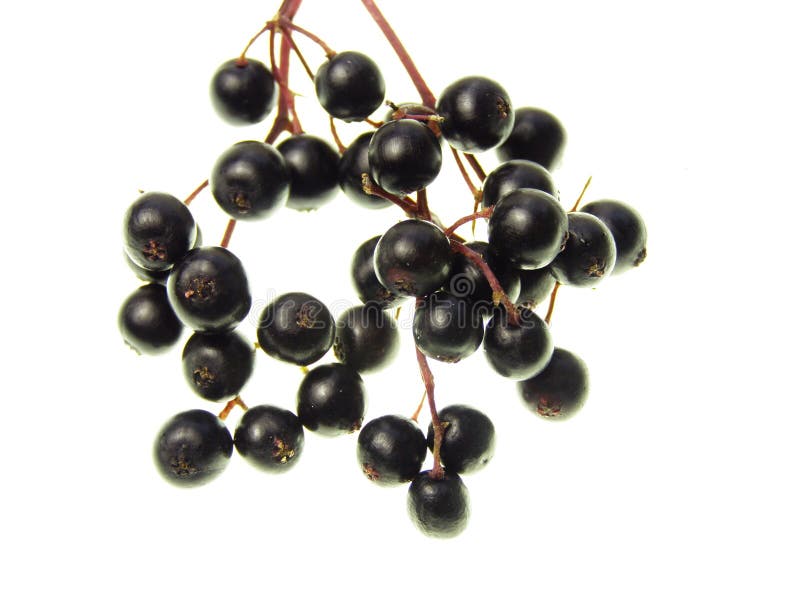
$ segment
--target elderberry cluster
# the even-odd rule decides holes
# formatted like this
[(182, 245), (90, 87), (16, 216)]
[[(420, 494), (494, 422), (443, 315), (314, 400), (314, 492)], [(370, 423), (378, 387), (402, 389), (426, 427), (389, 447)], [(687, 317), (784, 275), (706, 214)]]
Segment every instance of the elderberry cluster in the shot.
[[(284, 207), (307, 212), (335, 200), (339, 191), (366, 209), (399, 206), (408, 217), (358, 245), (351, 262), (352, 284), (361, 303), (335, 317), (319, 299), (300, 291), (287, 291), (264, 307), (258, 319), (256, 344), (238, 329), (253, 305), (242, 260), (226, 248), (229, 236), (218, 246), (204, 244), (187, 202), (163, 192), (145, 192), (126, 210), (123, 232), (125, 259), (136, 275), (147, 283), (124, 300), (118, 322), (124, 340), (140, 354), (159, 354), (178, 343), (186, 327), (194, 332), (183, 345), (182, 366), (187, 385), (203, 400), (228, 403), (220, 415), (196, 408), (174, 416), (157, 435), (154, 461), (165, 478), (180, 487), (203, 484), (222, 473), (234, 451), (263, 472), (285, 472), (301, 458), (306, 430), (325, 437), (359, 432), (355, 452), (359, 467), (369, 480), (380, 486), (408, 485), (408, 510), (413, 522), (426, 534), (449, 538), (465, 529), (470, 502), (461, 475), (478, 471), (492, 459), (496, 429), (487, 415), (463, 403), (436, 409), (428, 359), (452, 364), (482, 349), (490, 367), (501, 376), (517, 381), (519, 396), (534, 413), (547, 420), (565, 420), (581, 409), (588, 391), (588, 370), (578, 355), (554, 346), (548, 322), (534, 311), (562, 285), (587, 287), (639, 265), (645, 257), (646, 231), (641, 215), (625, 203), (602, 199), (568, 211), (562, 206), (553, 174), (565, 146), (565, 129), (551, 113), (537, 108), (514, 108), (506, 90), (490, 78), (475, 76), (457, 80), (444, 89), (435, 104), (393, 104), (382, 122), (367, 121), (386, 101), (385, 83), (377, 64), (363, 53), (327, 51), (313, 79), (318, 104), (329, 114), (337, 148), (321, 137), (303, 132), (292, 113), (287, 71), (243, 56), (223, 63), (212, 77), (211, 100), (220, 116), (234, 125), (260, 123), (278, 107), (278, 115), (266, 141), (243, 140), (222, 152), (208, 176), (208, 186), (219, 207), (235, 222), (270, 219)], [(367, 396), (362, 374), (383, 369), (397, 357), (399, 331), (390, 310), (409, 300), (414, 302), (413, 337), (432, 419), (424, 435), (417, 416), (383, 415), (364, 424)], [(472, 162), (483, 184), (474, 190), (475, 212), (446, 229), (430, 210), (425, 189), (438, 177), (447, 145), (456, 156)], [(293, 410), (271, 405), (246, 406), (239, 394), (252, 375), (257, 351), (305, 369)], [(455, 229), (478, 218), (488, 219), (488, 240), (466, 242)], [(333, 118), (370, 127), (344, 147), (333, 129)], [(282, 42), (300, 31), (284, 13), (264, 29), (280, 33)], [(495, 149), (501, 165), (484, 176), (473, 154)], [(232, 435), (223, 419), (236, 405), (246, 410)], [(332, 348), (336, 361), (317, 365)], [(433, 456), (433, 468), (422, 470), (429, 451)], [(273, 142), (283, 131), (291, 133), (275, 146)]]

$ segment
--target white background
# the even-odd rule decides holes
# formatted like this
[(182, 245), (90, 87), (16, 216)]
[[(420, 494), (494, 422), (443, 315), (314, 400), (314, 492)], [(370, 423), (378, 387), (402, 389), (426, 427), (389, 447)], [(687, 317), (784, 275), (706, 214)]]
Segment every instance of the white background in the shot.
[[(523, 407), (512, 384), (492, 374), (480, 353), (454, 366), (433, 364), (440, 405), (468, 402), (492, 416), (499, 435), (495, 459), (485, 471), (465, 478), (472, 497), (472, 521), (463, 536), (445, 542), (424, 538), (405, 514), (405, 490), (375, 488), (361, 475), (354, 459), (355, 436), (327, 440), (308, 433), (302, 461), (286, 476), (266, 477), (233, 456), (227, 472), (206, 487), (189, 491), (168, 486), (155, 472), (150, 454), (155, 433), (172, 414), (192, 407), (220, 409), (193, 396), (181, 377), (179, 351), (157, 358), (138, 358), (122, 344), (115, 325), (119, 304), (138, 284), (120, 257), (121, 215), (140, 190), (164, 190), (183, 198), (207, 176), (216, 156), (237, 140), (262, 138), (267, 125), (234, 130), (215, 118), (208, 100), (207, 83), (218, 64), (234, 56), (277, 7), (278, 0), (211, 2), (141, 0), (135, 3), (41, 2), (0, 9), (3, 278), (3, 482), (0, 543), (3, 596), (11, 598), (269, 597), (322, 594), (358, 598), (445, 594), (455, 597), (623, 598), (798, 597), (798, 433), (796, 267), (798, 93), (795, 86), (798, 45), (786, 2), (643, 2), (383, 1), (382, 6), (435, 93), (463, 74), (486, 74), (505, 85), (517, 106), (540, 105), (559, 115), (570, 135), (563, 166), (555, 174), (566, 205), (571, 203), (590, 174), (595, 178), (587, 198), (614, 197), (636, 206), (648, 221), (650, 254), (641, 268), (589, 290), (562, 289), (551, 328), (557, 344), (582, 355), (591, 370), (592, 392), (583, 413), (567, 424), (544, 423)], [(365, 214), (341, 197), (316, 214), (281, 213), (268, 222), (239, 225), (230, 247), (247, 267), (255, 301), (246, 332), (271, 294), (300, 289), (318, 296), (337, 313), (356, 301), (348, 280), (348, 262), (355, 247), (401, 217), (395, 209)], [(306, 0), (295, 21), (321, 35), (336, 50), (361, 50), (379, 60), (393, 101), (414, 100), (414, 89), (358, 0)], [(386, 413), (412, 414), (422, 390), (409, 343), (408, 310), (403, 313), (405, 346), (391, 370), (365, 379), (370, 397), (368, 419)], [(261, 355), (244, 400), (292, 408), (301, 373)], [(447, 223), (470, 210), (471, 199), (447, 155), (445, 169), (430, 191), (431, 204)], [(312, 88), (297, 64), (292, 79), (305, 129), (328, 136)], [(191, 206), (209, 243), (219, 242), (226, 220), (206, 192)], [(313, 66), (323, 59), (316, 46), (300, 40)], [(489, 152), (481, 160), (488, 169), (497, 162)], [(348, 141), (360, 128), (341, 127)], [(264, 57), (262, 43), (250, 55)]]

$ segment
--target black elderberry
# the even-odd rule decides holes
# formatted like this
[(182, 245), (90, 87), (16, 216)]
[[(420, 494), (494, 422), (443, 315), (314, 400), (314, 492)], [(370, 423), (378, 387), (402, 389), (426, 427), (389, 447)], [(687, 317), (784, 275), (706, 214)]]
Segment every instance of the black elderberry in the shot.
[(360, 300), (364, 303), (374, 302), (383, 308), (389, 308), (400, 304), (404, 298), (395, 295), (380, 282), (375, 272), (374, 259), (374, 252), (381, 236), (375, 236), (361, 244), (356, 251), (351, 262), (351, 281)]
[(343, 192), (352, 200), (363, 207), (371, 209), (385, 208), (393, 204), (388, 200), (365, 192), (363, 188), (363, 175), (367, 174), (371, 181), (370, 168), (368, 158), (369, 145), (374, 132), (365, 132), (358, 136), (346, 149), (342, 155), (339, 163), (338, 176), (339, 185)]
[(639, 213), (631, 206), (615, 200), (598, 200), (585, 205), (580, 211), (597, 216), (609, 229), (613, 237), (616, 250), (616, 261), (612, 274), (619, 274), (640, 265), (646, 257), (647, 230), (644, 221)]
[(518, 392), (526, 405), (537, 415), (547, 420), (559, 421), (569, 419), (582, 408), (588, 395), (589, 383), (588, 369), (584, 361), (574, 354), (562, 348), (555, 348), (550, 361), (543, 371), (533, 377), (517, 383)]
[(388, 486), (410, 481), (419, 473), (427, 452), (424, 435), (415, 422), (405, 417), (394, 415), (385, 415), (368, 422), (360, 431), (357, 444), (357, 459), (362, 471), (369, 480), (377, 484)]
[(276, 147), (283, 157), (290, 176), (290, 188), (287, 207), (298, 210), (309, 210), (318, 208), (332, 199), (337, 191), (339, 155), (334, 148), (323, 139), (307, 134), (298, 134), (287, 138)]
[[(462, 298), (474, 304), (474, 310), (482, 314), (488, 313), (493, 305), (493, 291), (482, 270), (469, 258), (462, 254), (454, 254), (450, 277), (445, 289), (458, 298)], [(497, 279), (503, 290), (512, 302), (516, 301), (520, 290), (520, 272), (513, 268), (508, 262), (501, 258), (487, 242), (476, 241), (467, 243), (467, 247), (480, 255)]]
[[(495, 429), (493, 423), (484, 413), (466, 405), (457, 404), (448, 406), (439, 411), (439, 418), (444, 427), (443, 437), (440, 452), (442, 464), (448, 473), (456, 472), (460, 474), (474, 472), (483, 468), (493, 458), (495, 445)], [(432, 450), (434, 446), (434, 431), (432, 423), (427, 431), (427, 445)]]
[(216, 401), (228, 399), (237, 396), (251, 376), (254, 368), (254, 346), (239, 333), (232, 331), (220, 333), (197, 333), (190, 337), (183, 349), (182, 364), (185, 379), (193, 391), (204, 399)]
[(317, 366), (308, 372), (302, 381), (297, 394), (297, 414), (303, 426), (310, 430), (323, 435), (332, 436), (355, 432), (361, 427), (366, 407), (366, 393), (362, 379), (356, 370), (344, 364), (333, 363)]
[(518, 310), (518, 322), (514, 324), (504, 309), (499, 307), (486, 325), (483, 347), (489, 363), (496, 372), (505, 377), (516, 380), (526, 379), (536, 375), (545, 368), (553, 352), (553, 343), (548, 326), (540, 317), (528, 309), (522, 308)]
[(616, 257), (616, 251), (612, 234), (602, 221), (593, 215), (579, 212), (571, 212), (568, 216), (568, 239), (564, 250), (554, 259), (549, 268), (555, 279), (561, 283), (581, 287), (590, 287), (596, 285), (613, 270)]
[(380, 187), (389, 192), (402, 195), (423, 189), (435, 180), (441, 169), (442, 161), (441, 145), (432, 131), (425, 124), (414, 120), (404, 119), (383, 124), (373, 135), (369, 145), (368, 158), (371, 176)]
[(416, 309), (413, 322), (413, 333), (416, 346), (427, 356), (445, 362), (457, 362), (471, 355), (480, 347), (484, 333), (483, 320), (479, 311), (468, 301), (444, 291), (438, 291), (428, 296)]
[(381, 73), (375, 62), (364, 54), (352, 51), (336, 53), (320, 66), (314, 79), (316, 95), (321, 105), (331, 116), (347, 121), (359, 121), (368, 117), (382, 104), (385, 94), (385, 84)]
[(523, 159), (535, 162), (550, 170), (557, 166), (566, 142), (566, 133), (564, 127), (557, 118), (547, 111), (537, 108), (525, 107), (516, 110), (513, 129), (505, 142), (497, 148), (497, 154), (501, 161), (506, 161), (514, 159)]
[(484, 208), (494, 205), (505, 195), (515, 190), (523, 188), (538, 189), (554, 197), (558, 197), (558, 190), (551, 174), (542, 166), (536, 163), (525, 160), (511, 160), (500, 165), (488, 174), (484, 182), (482, 193), (482, 204)]
[(287, 471), (295, 465), (301, 454), (304, 444), (304, 430), (297, 416), (290, 411), (272, 405), (260, 405), (249, 408), (243, 415), (234, 435), (234, 444), (239, 454), (251, 464), (264, 471), (277, 473)]
[(539, 269), (523, 270), (518, 271), (520, 283), (520, 292), (517, 301), (528, 308), (534, 308), (540, 304), (551, 295), (556, 281), (547, 266)]
[(192, 248), (196, 235), (196, 227), (195, 222), (187, 206), (172, 195), (156, 192), (149, 192), (142, 195), (128, 208), (123, 221), (123, 235), (125, 251), (130, 259), (138, 266), (150, 271), (168, 270)]
[(275, 105), (276, 95), (276, 82), (270, 70), (261, 61), (236, 58), (223, 63), (216, 71), (211, 81), (210, 92), (213, 106), (220, 117), (230, 124), (237, 125), (244, 125), (258, 123), (265, 119)]
[(261, 314), (257, 330), (257, 339), (262, 350), (274, 358), (302, 366), (312, 364), (321, 358), (332, 346), (335, 333), (335, 324), (331, 313), (323, 303), (311, 295), (300, 292), (294, 292), (281, 295), (266, 306)]
[(418, 474), (412, 481), (408, 489), (407, 506), (409, 515), (416, 526), (425, 534), (432, 537), (447, 538), (460, 534), (466, 527), (469, 517), (469, 497), (467, 488), (457, 473), (445, 473), (439, 478), (434, 477), (429, 469)]
[(399, 335), (395, 321), (376, 302), (352, 307), (344, 311), (337, 320), (333, 349), (337, 360), (352, 367), (361, 373), (377, 371), (391, 362), (396, 355), (399, 348)]
[(233, 450), (233, 443), (231, 435), (223, 421), (210, 412), (195, 409), (177, 414), (165, 424), (157, 436), (154, 451), (154, 458), (159, 471), (169, 482), (182, 487), (194, 486), (206, 483), (219, 475), (227, 466)]
[(183, 329), (183, 325), (177, 317), (169, 303), (167, 296), (166, 288), (160, 284), (153, 283), (141, 287), (131, 294), (124, 302), (118, 315), (118, 324), (124, 341), (139, 354), (158, 354), (169, 350), (179, 339)]

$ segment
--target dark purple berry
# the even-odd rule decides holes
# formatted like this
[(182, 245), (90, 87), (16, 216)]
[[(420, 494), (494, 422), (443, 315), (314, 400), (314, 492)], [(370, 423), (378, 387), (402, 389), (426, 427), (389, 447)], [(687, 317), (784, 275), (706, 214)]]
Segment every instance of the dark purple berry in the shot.
[(448, 538), (456, 536), (465, 529), (469, 518), (469, 501), (468, 490), (457, 473), (444, 473), (441, 478), (432, 478), (432, 471), (426, 470), (416, 476), (409, 487), (407, 499), (407, 507), (410, 518), (423, 533), (431, 537)]
[(290, 411), (269, 405), (260, 405), (249, 408), (243, 415), (234, 435), (234, 444), (239, 454), (252, 465), (264, 471), (278, 473), (285, 472), (294, 466), (299, 458), (304, 445), (304, 430), (297, 416)]
[(416, 346), (428, 357), (445, 362), (455, 363), (471, 355), (480, 347), (484, 332), (483, 319), (480, 312), (468, 301), (447, 292), (439, 291), (428, 296), (416, 309), (413, 321), (413, 333)]
[(118, 315), (118, 325), (124, 341), (129, 346), (139, 354), (158, 354), (169, 350), (179, 339), (183, 329), (183, 325), (177, 317), (169, 303), (165, 287), (160, 284), (152, 283), (141, 287), (131, 294), (124, 302)]
[(399, 348), (399, 335), (395, 321), (376, 302), (352, 307), (343, 312), (336, 321), (336, 330), (333, 348), (336, 359), (361, 373), (373, 372), (381, 369), (393, 360)]
[(366, 393), (362, 379), (356, 370), (344, 364), (333, 363), (318, 366), (308, 372), (302, 381), (297, 394), (297, 414), (303, 426), (312, 431), (327, 436), (335, 436), (347, 433), (352, 433), (360, 429), (366, 408)]
[(383, 124), (373, 135), (369, 145), (368, 156), (371, 176), (379, 186), (390, 193), (402, 195), (423, 189), (435, 180), (441, 169), (442, 161), (441, 145), (434, 134), (425, 124), (414, 120), (404, 119)]
[(320, 66), (314, 79), (316, 95), (321, 105), (331, 116), (347, 121), (361, 121), (370, 116), (383, 102), (385, 94), (385, 84), (379, 68), (374, 61), (367, 56), (358, 52), (348, 51), (335, 54)]
[(271, 72), (262, 62), (251, 59), (242, 60), (238, 58), (223, 63), (217, 70), (212, 78), (210, 91), (213, 106), (220, 117), (230, 124), (237, 125), (244, 125), (258, 123), (265, 119), (274, 107), (276, 99), (276, 82)]
[(599, 218), (609, 229), (613, 237), (616, 249), (616, 261), (612, 274), (619, 274), (639, 265), (646, 259), (647, 230), (644, 221), (639, 213), (627, 204), (613, 200), (599, 200), (590, 203), (581, 208), (581, 212), (589, 213)]
[(297, 134), (286, 139), (278, 145), (277, 149), (283, 157), (290, 176), (290, 189), (287, 207), (297, 210), (309, 210), (318, 208), (332, 199), (337, 191), (338, 177), (339, 155), (335, 149), (323, 139), (307, 134)]
[(572, 353), (561, 348), (555, 348), (551, 359), (545, 369), (534, 377), (518, 382), (517, 387), (523, 401), (535, 414), (547, 420), (559, 421), (569, 419), (582, 408), (588, 395), (589, 383), (588, 369), (584, 361)]
[(260, 220), (268, 217), (285, 204), (289, 196), (290, 174), (282, 155), (274, 147), (259, 141), (242, 141), (232, 146), (219, 157), (214, 166), (210, 178), (211, 191), (219, 206), (231, 217), (241, 220)]
[(526, 107), (515, 110), (514, 128), (504, 143), (497, 148), (497, 154), (501, 161), (506, 161), (514, 159), (524, 159), (538, 163), (549, 170), (557, 166), (566, 142), (566, 133), (564, 127), (555, 116), (542, 109)]
[(377, 244), (374, 255), (375, 272), (379, 281), (390, 291), (399, 296), (424, 296), (438, 289), (446, 282), (451, 270), (452, 260), (449, 241), (442, 230), (430, 222), (413, 219), (409, 219), (392, 226), (381, 238)]
[[(462, 254), (455, 254), (453, 258), (453, 264), (449, 280), (444, 288), (455, 296), (467, 300), (473, 304), (476, 311), (485, 314), (489, 312), (493, 306), (493, 291), (482, 270), (469, 258)], [(487, 264), (505, 292), (512, 302), (516, 301), (519, 294), (520, 284), (520, 277), (519, 272), (497, 254), (488, 243), (478, 241), (465, 244), (468, 248), (479, 254)]]
[(303, 366), (314, 363), (327, 353), (333, 343), (335, 331), (335, 324), (331, 313), (323, 303), (311, 295), (300, 292), (294, 292), (281, 295), (266, 306), (261, 314), (256, 335), (260, 346), (268, 355), (280, 360)]
[(128, 208), (123, 221), (123, 235), (125, 251), (130, 259), (138, 266), (150, 271), (168, 270), (192, 248), (196, 234), (196, 225), (188, 207), (175, 197), (164, 193), (150, 192), (142, 195)]
[(377, 209), (391, 206), (392, 202), (381, 197), (366, 193), (363, 189), (363, 175), (367, 174), (372, 183), (368, 158), (368, 148), (373, 135), (371, 131), (359, 135), (347, 148), (342, 155), (339, 162), (338, 177), (339, 186), (346, 195), (360, 206), (371, 209)]
[(364, 303), (374, 302), (383, 308), (389, 308), (399, 304), (404, 300), (391, 292), (379, 281), (375, 272), (374, 261), (374, 250), (382, 236), (375, 236), (360, 245), (354, 254), (351, 264), (351, 281), (360, 300)]
[(369, 480), (379, 485), (390, 486), (410, 481), (419, 473), (427, 453), (424, 435), (415, 422), (405, 417), (393, 415), (385, 415), (369, 421), (360, 431), (357, 444), (357, 459), (362, 471)]
[(550, 296), (553, 290), (556, 281), (547, 267), (530, 270), (518, 270), (520, 282), (520, 291), (517, 302), (530, 309), (534, 308)]
[(555, 198), (540, 190), (523, 188), (504, 195), (496, 205), (488, 224), (489, 243), (498, 254), (518, 267), (525, 269), (535, 269), (548, 265), (563, 248), (566, 242), (568, 230), (567, 214)]
[(549, 268), (555, 279), (561, 283), (581, 287), (592, 287), (596, 285), (613, 270), (616, 258), (616, 251), (612, 234), (602, 221), (593, 215), (580, 212), (572, 212), (567, 215), (569, 236), (564, 250), (556, 256)]
[(191, 250), (174, 268), (169, 278), (167, 288), (171, 305), (180, 319), (189, 327), (196, 331), (213, 332), (232, 330), (243, 320), (250, 310), (251, 298), (247, 277), (241, 262), (234, 254), (222, 247), (202, 247)]
[[(491, 420), (483, 413), (469, 406), (457, 404), (448, 406), (439, 411), (439, 417), (444, 427), (443, 437), (440, 452), (442, 464), (448, 473), (455, 472), (461, 474), (478, 471), (484, 467), (493, 457), (495, 445), (495, 429)], [(428, 428), (427, 439), (427, 445), (432, 451), (434, 446), (434, 431), (432, 423)]]
[(436, 106), (436, 111), (443, 119), (440, 124), (443, 137), (453, 147), (464, 152), (480, 152), (496, 147), (508, 137), (514, 124), (514, 113), (508, 93), (497, 83), (485, 77), (472, 76), (460, 79), (448, 86), (441, 94)]
[(530, 310), (523, 308), (518, 309), (519, 320), (517, 324), (512, 323), (504, 309), (498, 308), (487, 324), (483, 344), (486, 356), (493, 369), (502, 376), (516, 380), (527, 379), (541, 372), (546, 366), (553, 352), (553, 344), (549, 328), (543, 320)]
[(223, 422), (215, 414), (202, 410), (190, 410), (176, 415), (164, 425), (157, 437), (154, 450), (154, 458), (159, 471), (169, 482), (182, 487), (187, 487), (205, 484), (217, 476), (225, 469), (232, 454), (233, 442), (230, 433)]
[(236, 331), (220, 333), (197, 333), (190, 337), (183, 349), (182, 358), (182, 365), (185, 379), (193, 391), (204, 399), (215, 401), (230, 399), (238, 395), (251, 376), (254, 368), (254, 346)]
[(536, 163), (524, 160), (512, 160), (500, 165), (488, 174), (484, 182), (482, 194), (482, 204), (484, 208), (494, 205), (505, 195), (515, 190), (523, 188), (538, 189), (554, 197), (558, 197), (558, 190), (550, 173), (543, 167)]

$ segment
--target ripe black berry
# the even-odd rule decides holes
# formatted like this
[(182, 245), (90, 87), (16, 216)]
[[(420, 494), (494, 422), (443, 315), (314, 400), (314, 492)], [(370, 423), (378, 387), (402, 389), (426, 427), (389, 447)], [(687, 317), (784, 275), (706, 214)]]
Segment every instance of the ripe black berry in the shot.
[(546, 366), (553, 352), (553, 344), (549, 328), (545, 322), (530, 310), (521, 307), (519, 311), (519, 323), (513, 325), (504, 309), (497, 309), (487, 324), (483, 343), (486, 356), (492, 368), (502, 376), (516, 380), (527, 379), (541, 372)]
[(540, 164), (549, 170), (557, 166), (566, 142), (566, 133), (564, 127), (555, 116), (542, 109), (526, 107), (516, 110), (513, 129), (504, 143), (497, 148), (497, 154), (501, 161), (505, 161), (513, 159), (526, 159)]
[(131, 294), (124, 302), (119, 313), (118, 320), (119, 329), (126, 344), (140, 354), (158, 354), (166, 351), (174, 345), (179, 339), (183, 329), (183, 325), (177, 317), (169, 303), (165, 287), (160, 284), (153, 283), (141, 287)]
[(441, 229), (427, 221), (409, 219), (392, 226), (380, 239), (375, 249), (374, 260), (375, 272), (379, 281), (390, 291), (399, 296), (424, 296), (436, 290), (445, 283), (451, 271), (452, 259), (449, 241)]
[(424, 124), (418, 121), (406, 119), (384, 123), (373, 135), (369, 145), (368, 154), (371, 175), (381, 188), (394, 194), (406, 194), (426, 187), (435, 180), (441, 169), (442, 161), (441, 146), (433, 132)]
[(183, 349), (182, 364), (185, 379), (194, 392), (205, 399), (215, 401), (229, 399), (238, 395), (253, 373), (255, 347), (236, 331), (221, 333), (197, 333), (190, 337)]
[[(448, 406), (439, 411), (439, 418), (445, 427), (440, 452), (442, 464), (448, 473), (457, 473), (461, 474), (478, 471), (484, 467), (493, 457), (495, 445), (495, 428), (490, 419), (483, 413), (471, 407), (459, 404)], [(434, 431), (432, 423), (428, 428), (427, 439), (427, 445), (432, 450), (434, 446)]]
[(471, 355), (480, 347), (484, 333), (483, 320), (479, 311), (468, 301), (447, 292), (440, 291), (429, 295), (416, 309), (413, 321), (413, 333), (416, 346), (427, 356), (445, 362), (454, 363)]
[(336, 359), (362, 373), (377, 371), (385, 366), (393, 360), (399, 348), (399, 335), (395, 321), (376, 302), (349, 308), (340, 315), (336, 322), (336, 329), (333, 347)]
[(357, 431), (361, 426), (366, 408), (366, 392), (361, 378), (357, 371), (351, 367), (337, 363), (319, 365), (307, 373), (302, 381), (297, 394), (297, 414), (303, 426), (310, 430), (326, 436), (334, 436)]
[(303, 366), (316, 362), (330, 349), (334, 339), (335, 325), (331, 313), (323, 303), (311, 295), (300, 292), (283, 294), (265, 306), (261, 314), (257, 331), (257, 336), (260, 347), (269, 355), (280, 360)]
[(379, 280), (375, 272), (374, 261), (374, 250), (382, 236), (376, 236), (366, 241), (359, 246), (354, 254), (351, 264), (351, 281), (360, 300), (364, 303), (374, 302), (383, 308), (389, 308), (397, 305), (402, 302), (403, 298), (397, 296), (388, 290)]
[(330, 58), (320, 66), (314, 79), (316, 94), (321, 105), (331, 116), (347, 121), (359, 121), (368, 117), (382, 104), (385, 94), (385, 84), (378, 66), (367, 56), (358, 52), (348, 51), (338, 53)]
[(511, 132), (514, 122), (514, 114), (508, 93), (497, 83), (485, 77), (472, 76), (460, 79), (446, 87), (437, 101), (436, 111), (444, 119), (440, 124), (442, 135), (449, 144), (459, 150), (470, 153), (488, 150), (502, 143)]
[(551, 360), (543, 371), (534, 377), (517, 383), (518, 392), (526, 405), (537, 415), (547, 420), (565, 420), (571, 417), (581, 409), (588, 395), (589, 381), (588, 369), (584, 361), (574, 354), (561, 348), (555, 348)]
[(547, 267), (530, 270), (518, 270), (520, 282), (520, 292), (517, 301), (528, 308), (534, 308), (547, 298), (548, 298), (553, 290), (556, 281)]
[(393, 415), (386, 415), (374, 419), (366, 424), (359, 433), (357, 445), (357, 459), (362, 471), (369, 480), (380, 485), (394, 485), (410, 481), (419, 473), (427, 452), (424, 435), (415, 422), (405, 417)]
[(409, 487), (407, 501), (409, 515), (416, 526), (425, 534), (432, 537), (447, 538), (460, 534), (466, 527), (469, 517), (469, 501), (468, 490), (457, 473), (446, 473), (440, 478), (433, 478), (429, 469), (416, 475)]
[(614, 240), (609, 230), (600, 219), (591, 214), (579, 212), (571, 212), (568, 216), (568, 226), (569, 236), (565, 248), (554, 260), (549, 267), (552, 274), (559, 283), (582, 287), (595, 286), (613, 270), (616, 257)]
[(287, 202), (289, 194), (290, 174), (282, 155), (270, 145), (257, 141), (242, 141), (232, 146), (219, 157), (214, 166), (210, 177), (211, 191), (219, 206), (231, 217), (242, 220), (257, 220), (267, 218)]
[(206, 483), (220, 474), (227, 465), (233, 449), (233, 442), (230, 434), (224, 423), (215, 414), (202, 410), (190, 410), (176, 415), (166, 423), (156, 438), (154, 453), (155, 462), (160, 472), (169, 482), (179, 486), (189, 487)]
[(262, 470), (270, 472), (285, 472), (295, 465), (301, 454), (304, 444), (304, 431), (298, 417), (290, 411), (269, 405), (260, 405), (249, 408), (244, 414), (234, 433), (234, 444), (239, 454), (251, 464)]
[(179, 200), (171, 195), (155, 192), (142, 194), (128, 209), (123, 220), (123, 235), (125, 251), (130, 259), (141, 268), (153, 271), (168, 270), (192, 248), (196, 234), (196, 225), (189, 209)]
[(598, 200), (585, 205), (580, 211), (596, 216), (609, 228), (614, 240), (616, 251), (616, 261), (612, 274), (618, 274), (640, 265), (646, 257), (647, 230), (644, 221), (641, 216), (636, 210), (624, 203), (613, 200)]
[(507, 194), (497, 203), (488, 224), (489, 244), (502, 256), (522, 269), (535, 269), (548, 265), (563, 248), (567, 238), (568, 222), (566, 213), (559, 203), (550, 195), (540, 190), (522, 188)]
[(274, 107), (276, 98), (275, 90), (276, 86), (275, 80), (271, 72), (262, 62), (251, 59), (241, 60), (237, 58), (223, 63), (217, 70), (212, 78), (210, 91), (213, 106), (220, 117), (230, 124), (237, 125), (245, 125), (261, 122)]
[(196, 331), (210, 332), (231, 330), (241, 322), (250, 310), (251, 298), (247, 278), (240, 260), (227, 249), (219, 247), (202, 247), (191, 250), (174, 268), (167, 285), (170, 302), (178, 317), (188, 326)]
[(536, 163), (525, 160), (512, 160), (500, 165), (487, 175), (483, 185), (482, 204), (484, 208), (494, 205), (505, 195), (520, 188), (528, 188), (541, 190), (554, 197), (558, 197), (558, 190), (550, 173), (542, 166)]
[(346, 195), (360, 206), (371, 209), (385, 208), (393, 204), (389, 200), (364, 192), (362, 178), (365, 173), (371, 178), (368, 157), (368, 148), (373, 135), (372, 131), (361, 134), (349, 145), (342, 155), (339, 162), (338, 175), (339, 186)]
[[(449, 280), (444, 288), (455, 296), (467, 300), (473, 304), (476, 311), (485, 314), (489, 312), (493, 305), (493, 291), (482, 270), (471, 260), (462, 254), (455, 254), (453, 258), (453, 264)], [(512, 302), (516, 301), (520, 290), (520, 272), (515, 269), (506, 261), (501, 258), (488, 243), (478, 241), (465, 244), (466, 246), (481, 256), (497, 279), (506, 294)]]
[(290, 174), (290, 189), (287, 207), (298, 210), (308, 210), (318, 208), (333, 198), (337, 189), (339, 154), (323, 139), (307, 134), (297, 134), (286, 139), (278, 145), (277, 149), (283, 157)]

